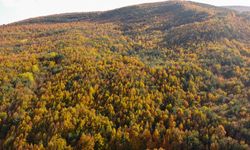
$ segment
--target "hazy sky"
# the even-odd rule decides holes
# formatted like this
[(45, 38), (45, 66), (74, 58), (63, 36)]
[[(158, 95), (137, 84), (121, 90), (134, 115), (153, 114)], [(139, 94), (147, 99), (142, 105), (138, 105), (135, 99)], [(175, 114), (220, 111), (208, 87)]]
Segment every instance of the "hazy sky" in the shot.
[[(24, 19), (32, 17), (40, 16), (59, 13), (72, 12), (77, 12), (96, 11), (107, 10), (121, 7), (136, 4), (150, 2), (165, 1), (167, 0), (0, 0), (0, 24), (4, 24)], [(239, 5), (250, 6), (250, 0), (192, 0), (198, 2), (211, 4), (219, 6), (224, 5)]]

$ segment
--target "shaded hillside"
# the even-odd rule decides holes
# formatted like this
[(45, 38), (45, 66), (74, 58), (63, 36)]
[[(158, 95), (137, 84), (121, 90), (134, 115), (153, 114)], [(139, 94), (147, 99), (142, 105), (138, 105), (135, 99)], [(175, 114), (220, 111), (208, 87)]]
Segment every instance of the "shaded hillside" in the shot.
[(245, 12), (241, 14), (243, 15), (243, 16), (250, 21), (250, 12)]
[(136, 149), (158, 149), (162, 148), (167, 150), (190, 149), (233, 149), (248, 150), (250, 143), (250, 26), (247, 13), (240, 14), (228, 9), (192, 2), (169, 1), (165, 2), (137, 5), (104, 12), (62, 14), (29, 19), (8, 25), (0, 26), (0, 149)]

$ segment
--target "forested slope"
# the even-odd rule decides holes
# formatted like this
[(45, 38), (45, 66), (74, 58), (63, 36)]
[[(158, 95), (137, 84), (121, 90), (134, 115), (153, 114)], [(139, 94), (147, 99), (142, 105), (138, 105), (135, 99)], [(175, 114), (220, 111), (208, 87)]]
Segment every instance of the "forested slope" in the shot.
[(0, 149), (126, 149), (151, 149), (155, 148), (174, 149), (249, 149), (250, 139), (250, 43), (250, 23), (245, 14), (240, 14), (228, 9), (192, 2), (172, 2), (166, 2), (138, 5), (105, 12), (63, 14), (31, 19), (0, 27)]

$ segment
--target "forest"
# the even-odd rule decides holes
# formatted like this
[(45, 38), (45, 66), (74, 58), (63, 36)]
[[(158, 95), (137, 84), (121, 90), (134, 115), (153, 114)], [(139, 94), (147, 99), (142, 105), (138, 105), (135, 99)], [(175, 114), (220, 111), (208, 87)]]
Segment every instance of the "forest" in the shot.
[(171, 150), (250, 150), (250, 17), (249, 13), (243, 13), (232, 10), (199, 3), (170, 1), (166, 2), (137, 5), (104, 12), (64, 14), (35, 18), (0, 26), (0, 149), (7, 150), (19, 149), (29, 150), (33, 149), (38, 150), (107, 150), (111, 149), (124, 150), (160, 149)]

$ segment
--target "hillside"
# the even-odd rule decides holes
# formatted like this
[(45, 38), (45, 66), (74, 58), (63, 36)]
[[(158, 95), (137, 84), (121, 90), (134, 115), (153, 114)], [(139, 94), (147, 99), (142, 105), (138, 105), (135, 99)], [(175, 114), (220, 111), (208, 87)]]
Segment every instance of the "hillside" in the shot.
[(199, 3), (180, 1), (165, 2), (136, 5), (103, 12), (77, 13), (60, 14), (29, 19), (0, 27), (0, 149), (139, 149), (149, 149), (160, 148), (172, 150), (179, 149), (250, 149), (250, 139), (250, 23), (248, 13), (238, 13), (232, 10)]

